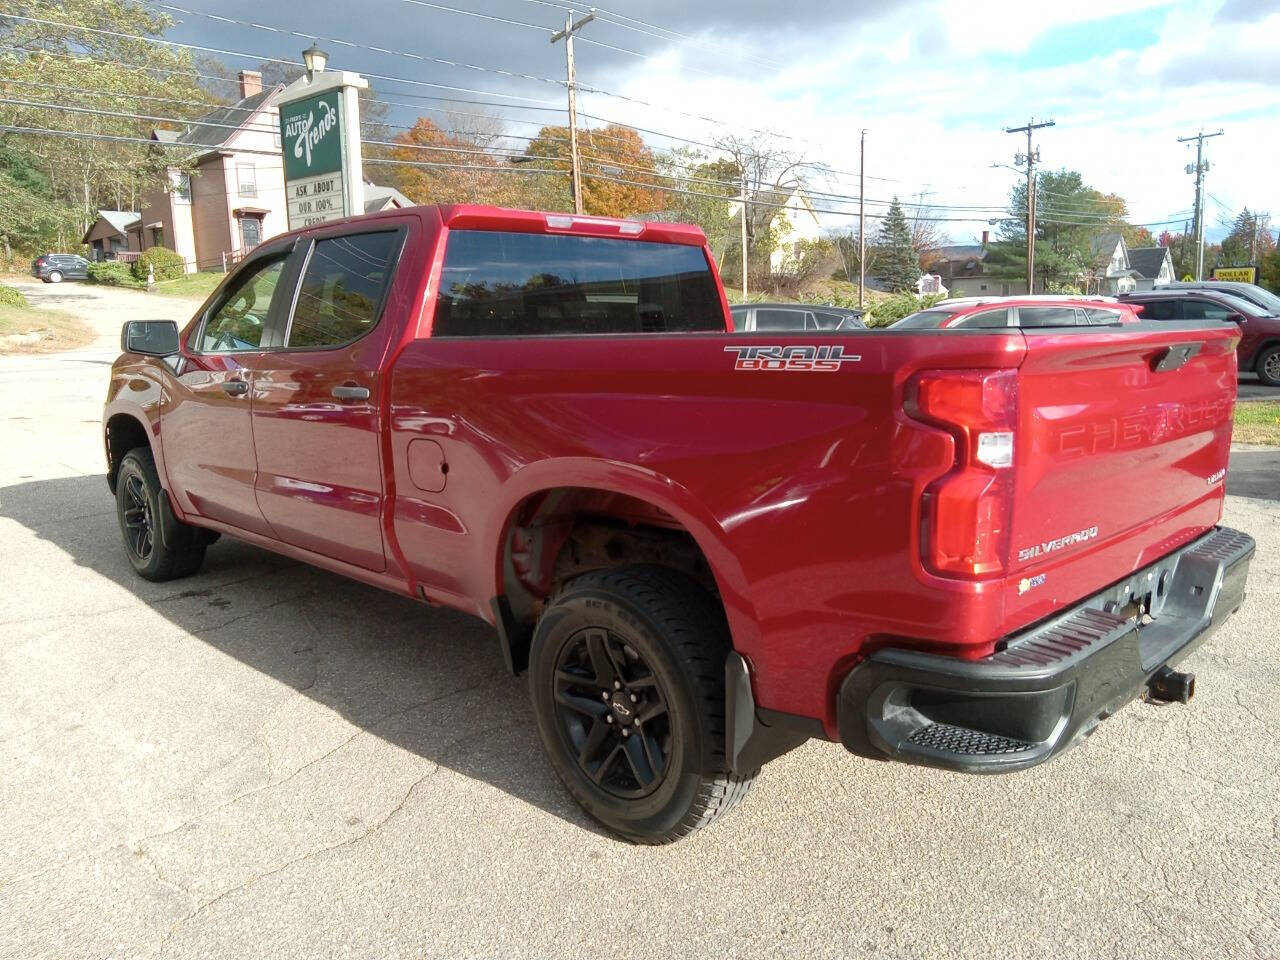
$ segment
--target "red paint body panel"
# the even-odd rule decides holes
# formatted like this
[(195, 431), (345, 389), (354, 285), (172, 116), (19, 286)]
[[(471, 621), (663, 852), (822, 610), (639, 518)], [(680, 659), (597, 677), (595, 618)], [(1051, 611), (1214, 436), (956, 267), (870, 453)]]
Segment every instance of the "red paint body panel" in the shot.
[[(182, 378), (161, 362), (127, 355), (117, 362), (107, 413), (127, 411), (151, 425), (170, 495), (187, 519), (390, 589), (426, 596), (491, 620), (489, 600), (503, 591), (502, 547), (516, 511), (525, 499), (560, 486), (610, 491), (644, 502), (691, 533), (709, 561), (729, 618), (735, 646), (749, 661), (758, 706), (821, 719), (834, 735), (834, 690), (850, 666), (877, 645), (913, 645), (969, 659), (989, 654), (997, 640), (1122, 577), (1212, 526), (1220, 515), (1235, 385), (1235, 330), (1080, 329), (1061, 334), (1017, 330), (868, 332), (849, 335), (691, 334), (482, 339), (429, 337), (448, 231), (463, 228), (551, 232), (546, 215), (460, 206), (399, 211), (412, 227), (381, 322), (365, 339), (340, 350), (242, 356), (248, 374), (213, 369), (209, 357), (188, 356)], [(946, 429), (909, 416), (905, 397), (914, 374), (948, 371), (1016, 371), (1015, 458), (1003, 574), (973, 581), (933, 575), (922, 564), (921, 496), (956, 466), (957, 441)], [(737, 371), (731, 346), (838, 345), (861, 358), (830, 372)], [(238, 409), (196, 386), (231, 374), (252, 376), (254, 391)], [(647, 224), (635, 241), (706, 245), (696, 228)], [(1155, 374), (1151, 364), (1169, 345), (1193, 340), (1201, 349), (1183, 368)], [(328, 396), (331, 386), (350, 381), (370, 386), (368, 403), (338, 404)], [(1097, 535), (1019, 560), (1019, 550), (1097, 526)], [(618, 236), (619, 222), (586, 219), (562, 229), (586, 236)], [(195, 449), (195, 437), (227, 430), (214, 452)], [(251, 423), (257, 452), (246, 446), (233, 415)], [(1042, 573), (1043, 585), (1026, 590), (1021, 582)]]

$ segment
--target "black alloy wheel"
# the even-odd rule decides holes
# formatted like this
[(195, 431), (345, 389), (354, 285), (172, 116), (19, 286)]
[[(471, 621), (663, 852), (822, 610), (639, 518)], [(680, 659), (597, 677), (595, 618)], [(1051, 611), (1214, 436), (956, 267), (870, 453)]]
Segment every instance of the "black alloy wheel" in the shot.
[(127, 556), (134, 570), (145, 579), (158, 582), (189, 576), (201, 567), (210, 538), (203, 531), (178, 520), (171, 509), (157, 472), (153, 456), (149, 448), (139, 447), (128, 452), (121, 460), (116, 479), (117, 514)]
[(604, 826), (634, 843), (671, 843), (708, 824), (736, 806), (749, 790), (757, 771), (734, 773), (726, 757), (725, 662), (732, 645), (723, 606), (704, 586), (678, 571), (649, 564), (588, 571), (563, 584), (547, 605), (536, 627), (529, 655), (529, 684), (535, 719), (552, 768), (582, 809)]
[(136, 474), (131, 474), (124, 478), (123, 488), (124, 506), (122, 517), (126, 544), (136, 562), (146, 564), (152, 554), (155, 544), (155, 525), (150, 502), (147, 498), (142, 476)]
[(657, 677), (636, 648), (604, 628), (587, 628), (573, 635), (561, 649), (555, 673), (555, 711), (559, 729), (585, 776), (613, 796), (627, 800), (647, 796), (659, 787), (671, 764), (672, 736), (666, 698)]

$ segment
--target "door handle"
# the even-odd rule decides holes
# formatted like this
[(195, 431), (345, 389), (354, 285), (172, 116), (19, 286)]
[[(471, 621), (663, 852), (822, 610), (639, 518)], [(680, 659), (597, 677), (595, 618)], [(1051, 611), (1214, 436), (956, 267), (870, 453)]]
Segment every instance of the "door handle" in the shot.
[(243, 380), (235, 379), (222, 381), (219, 385), (222, 390), (227, 394), (231, 396), (240, 396), (246, 394), (249, 389), (249, 384)]
[(367, 400), (370, 395), (370, 390), (366, 387), (355, 385), (346, 384), (333, 387), (331, 391), (331, 395), (336, 398), (342, 400)]

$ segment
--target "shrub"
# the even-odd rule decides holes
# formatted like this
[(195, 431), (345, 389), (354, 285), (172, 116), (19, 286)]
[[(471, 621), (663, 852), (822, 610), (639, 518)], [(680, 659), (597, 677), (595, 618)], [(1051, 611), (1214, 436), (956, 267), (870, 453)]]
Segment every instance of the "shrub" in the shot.
[(28, 304), (23, 294), (17, 289), (1, 284), (0, 285), (0, 305), (19, 307), (27, 307)]
[(892, 295), (877, 303), (872, 307), (871, 316), (863, 318), (869, 327), (884, 327), (910, 314), (934, 305), (944, 299), (943, 294), (931, 294), (920, 296), (907, 292)]
[(135, 278), (146, 283), (149, 265), (154, 272), (154, 279), (158, 281), (176, 279), (186, 276), (185, 263), (182, 257), (175, 252), (163, 247), (152, 247), (143, 252), (135, 263), (133, 270)]
[(91, 262), (88, 267), (89, 275), (94, 282), (109, 285), (136, 287), (140, 286), (139, 281), (134, 277), (129, 264), (117, 261)]

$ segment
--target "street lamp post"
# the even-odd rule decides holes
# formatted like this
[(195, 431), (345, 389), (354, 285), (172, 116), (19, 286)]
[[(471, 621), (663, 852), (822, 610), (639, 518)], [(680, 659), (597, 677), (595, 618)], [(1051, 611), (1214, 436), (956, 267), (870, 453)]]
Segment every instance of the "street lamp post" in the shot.
[(329, 56), (327, 52), (320, 48), (314, 41), (311, 47), (303, 51), (302, 56), (309, 80), (313, 80), (316, 73), (321, 73), (325, 70)]

